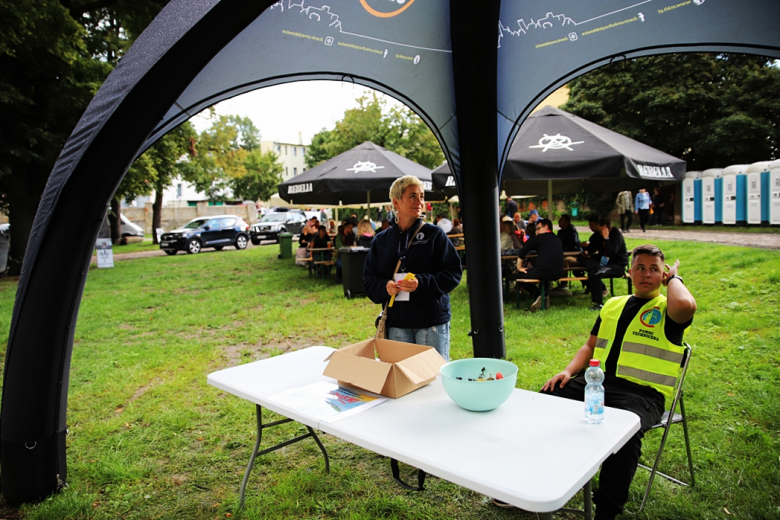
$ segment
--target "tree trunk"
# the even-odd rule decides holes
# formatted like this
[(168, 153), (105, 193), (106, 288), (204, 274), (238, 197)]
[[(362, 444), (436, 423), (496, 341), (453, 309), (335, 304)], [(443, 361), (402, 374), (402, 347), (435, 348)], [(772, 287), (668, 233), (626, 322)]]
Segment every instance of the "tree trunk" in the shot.
[(152, 231), (153, 239), (153, 244), (157, 245), (159, 242), (156, 230), (161, 227), (161, 217), (163, 198), (163, 191), (162, 186), (156, 186), (155, 191), (155, 199), (153, 203)]
[(120, 220), (121, 204), (117, 198), (112, 198), (110, 205), (109, 220), (109, 224), (112, 242), (115, 245), (119, 244), (121, 237), (121, 218)]
[(10, 247), (8, 263), (8, 276), (17, 276), (21, 273), (22, 265), (25, 255), (38, 205), (37, 201), (34, 202), (23, 200), (9, 203), (10, 240)]

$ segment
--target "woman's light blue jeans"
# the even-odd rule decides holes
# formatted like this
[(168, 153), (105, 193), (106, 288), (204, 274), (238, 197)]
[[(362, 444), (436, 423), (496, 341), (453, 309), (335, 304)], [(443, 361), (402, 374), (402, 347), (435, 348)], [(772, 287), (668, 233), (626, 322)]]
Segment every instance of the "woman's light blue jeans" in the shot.
[(425, 328), (419, 329), (388, 327), (387, 336), (388, 340), (398, 341), (420, 345), (426, 345), (435, 348), (444, 359), (449, 361), (450, 338), (450, 323), (448, 322), (443, 324)]

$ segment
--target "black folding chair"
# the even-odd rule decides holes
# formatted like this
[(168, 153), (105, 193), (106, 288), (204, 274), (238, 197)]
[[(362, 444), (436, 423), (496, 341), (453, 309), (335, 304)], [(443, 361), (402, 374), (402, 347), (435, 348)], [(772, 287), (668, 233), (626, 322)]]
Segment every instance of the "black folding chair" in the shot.
[[(683, 394), (683, 386), (692, 350), (691, 346), (685, 342), (685, 350), (681, 364), (681, 370), (677, 380), (676, 390), (669, 410), (665, 411), (660, 422), (652, 427), (651, 430), (663, 428), (664, 432), (652, 468), (641, 464), (639, 466), (650, 471), (650, 476), (639, 511), (641, 512), (648, 498), (653, 481), (656, 474), (670, 481), (682, 486), (693, 486), (695, 482), (693, 464), (687, 422), (684, 409)], [(682, 481), (658, 471), (661, 458), (671, 426), (678, 423), (682, 423), (690, 477), (690, 485)], [(680, 413), (675, 413), (679, 401)]]

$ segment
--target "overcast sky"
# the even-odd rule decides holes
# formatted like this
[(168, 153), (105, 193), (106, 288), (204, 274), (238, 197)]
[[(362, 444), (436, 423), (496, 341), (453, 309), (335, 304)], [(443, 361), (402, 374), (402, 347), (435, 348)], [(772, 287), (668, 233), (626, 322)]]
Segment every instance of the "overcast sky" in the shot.
[[(237, 115), (250, 118), (259, 130), (262, 140), (275, 140), (283, 142), (298, 143), (298, 132), (302, 133), (303, 144), (308, 145), (312, 137), (323, 128), (332, 129), (337, 121), (343, 118), (346, 109), (357, 107), (356, 99), (372, 89), (348, 82), (322, 81), (306, 81), (263, 88), (222, 102), (214, 106), (219, 115)], [(204, 115), (209, 112), (205, 111), (190, 120), (198, 131), (204, 130), (210, 123)], [(388, 107), (399, 102), (378, 92), (378, 94), (388, 100)]]

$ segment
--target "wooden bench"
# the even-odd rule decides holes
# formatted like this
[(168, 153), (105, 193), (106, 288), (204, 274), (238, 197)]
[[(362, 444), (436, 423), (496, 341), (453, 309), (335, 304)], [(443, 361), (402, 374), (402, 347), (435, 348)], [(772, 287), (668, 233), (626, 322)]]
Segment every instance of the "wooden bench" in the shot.
[[(544, 281), (537, 279), (526, 279), (516, 280), (517, 283), (532, 283), (540, 285), (541, 297), (541, 310), (546, 310), (546, 300), (548, 288), (548, 285), (556, 282), (561, 283), (575, 281), (587, 281), (588, 277), (562, 277), (557, 280)], [(516, 285), (516, 308), (520, 308), (520, 289), (519, 285)]]

